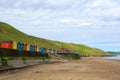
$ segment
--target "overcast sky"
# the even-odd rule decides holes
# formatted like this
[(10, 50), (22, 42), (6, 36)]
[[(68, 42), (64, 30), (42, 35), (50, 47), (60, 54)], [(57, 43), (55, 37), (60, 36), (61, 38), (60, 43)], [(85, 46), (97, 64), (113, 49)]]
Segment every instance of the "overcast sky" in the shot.
[(56, 40), (66, 42), (71, 42), (81, 44), (85, 44), (92, 47), (99, 48), (103, 50), (110, 51), (120, 51), (120, 0), (0, 0), (0, 21), (8, 23), (25, 33), (31, 35), (48, 39)]

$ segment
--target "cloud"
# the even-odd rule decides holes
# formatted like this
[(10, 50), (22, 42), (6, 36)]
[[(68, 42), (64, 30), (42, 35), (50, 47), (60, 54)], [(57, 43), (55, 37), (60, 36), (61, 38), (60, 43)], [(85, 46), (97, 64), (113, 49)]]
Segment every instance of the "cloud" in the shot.
[[(80, 27), (92, 25), (93, 23), (89, 21), (80, 19), (68, 18), (62, 18), (60, 21), (60, 23), (64, 24), (68, 24), (75, 25), (72, 27), (76, 28), (74, 27)], [(69, 27), (70, 27), (70, 26), (69, 25)]]
[[(96, 42), (118, 42), (120, 39), (119, 37), (120, 33), (120, 4), (119, 6), (120, 1), (118, 0), (60, 0), (58, 3), (58, 0), (9, 0), (0, 0), (0, 16), (0, 20), (8, 23), (12, 25), (18, 29), (28, 34), (40, 37), (51, 39), (68, 42), (82, 43), (84, 44)], [(99, 47), (99, 45), (89, 44), (87, 45), (94, 45), (91, 47)], [(105, 47), (110, 47), (106, 45), (105, 45), (104, 49), (108, 49)], [(114, 46), (116, 45), (115, 43)]]
[(45, 0), (45, 3), (51, 6), (59, 6), (59, 7), (67, 4), (72, 0), (60, 0), (58, 3), (58, 0)]

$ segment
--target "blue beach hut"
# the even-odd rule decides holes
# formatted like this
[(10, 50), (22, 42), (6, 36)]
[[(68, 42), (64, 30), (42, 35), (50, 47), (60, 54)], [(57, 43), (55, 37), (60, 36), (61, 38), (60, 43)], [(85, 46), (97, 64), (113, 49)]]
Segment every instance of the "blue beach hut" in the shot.
[(17, 45), (17, 50), (21, 50), (19, 51), (24, 50), (24, 44), (20, 42), (18, 42)]
[(30, 46), (30, 50), (32, 53), (35, 49), (35, 46), (31, 45)]
[(41, 47), (40, 49), (39, 47), (39, 52), (42, 53), (46, 53), (46, 48), (45, 47)]

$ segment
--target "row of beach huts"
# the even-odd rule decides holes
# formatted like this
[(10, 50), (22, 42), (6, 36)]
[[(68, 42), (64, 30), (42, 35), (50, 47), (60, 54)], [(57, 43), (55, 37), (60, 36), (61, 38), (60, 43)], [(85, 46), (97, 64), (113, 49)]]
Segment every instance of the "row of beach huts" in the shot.
[(13, 49), (21, 51), (27, 51), (34, 52), (47, 53), (72, 53), (74, 52), (70, 52), (68, 49), (62, 48), (58, 50), (51, 49), (49, 48), (36, 46), (31, 44), (21, 43), (23, 42), (18, 42), (10, 40), (8, 41), (3, 41), (1, 44), (1, 48)]

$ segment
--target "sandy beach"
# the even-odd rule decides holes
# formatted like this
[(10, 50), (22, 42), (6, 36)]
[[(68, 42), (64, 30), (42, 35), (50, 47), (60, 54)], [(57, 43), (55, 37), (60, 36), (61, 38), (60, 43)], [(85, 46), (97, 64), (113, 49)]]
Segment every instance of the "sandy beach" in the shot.
[(47, 64), (38, 65), (30, 67), (23, 69), (16, 70), (12, 71), (4, 72), (5, 73), (0, 73), (0, 80), (120, 80), (120, 61), (110, 60), (105, 60), (99, 57), (90, 57), (86, 58), (83, 58), (77, 61), (61, 62), (57, 63)]

